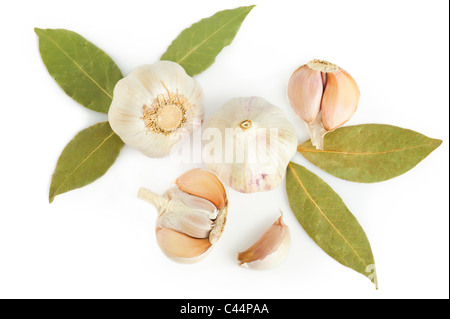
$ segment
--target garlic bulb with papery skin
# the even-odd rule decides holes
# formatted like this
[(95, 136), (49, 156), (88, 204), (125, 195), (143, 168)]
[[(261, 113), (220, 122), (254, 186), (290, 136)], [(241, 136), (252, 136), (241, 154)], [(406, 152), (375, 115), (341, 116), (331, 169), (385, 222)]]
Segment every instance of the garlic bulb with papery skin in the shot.
[(179, 64), (168, 61), (160, 61), (154, 64), (138, 67), (129, 75), (118, 82), (115, 86), (113, 100), (108, 113), (108, 119), (112, 129), (126, 144), (139, 150), (149, 157), (163, 157), (169, 155), (173, 146), (181, 141), (196, 129), (200, 127), (203, 121), (202, 90), (199, 84), (187, 74)]
[(318, 60), (314, 60), (297, 69), (292, 75), (289, 81), (287, 93), (290, 103), (296, 113), (300, 117), (307, 123), (311, 138), (311, 143), (319, 149), (323, 149), (323, 138), (326, 133), (332, 131), (346, 123), (356, 111), (359, 102), (360, 92), (358, 86), (353, 78), (345, 71), (340, 68), (336, 65), (329, 62)]
[(156, 194), (145, 188), (139, 188), (138, 197), (151, 203), (158, 209), (158, 215), (156, 226), (156, 238), (159, 246), (166, 255), (173, 260), (182, 263), (191, 263), (199, 261), (204, 257), (221, 235), (225, 226), (228, 207), (228, 201), (226, 191), (223, 185), (215, 174), (203, 169), (193, 169), (183, 174), (175, 181), (175, 185), (162, 196)]
[(210, 144), (205, 145), (204, 156), (207, 168), (215, 172), (224, 183), (239, 192), (248, 193), (260, 191), (267, 191), (277, 187), (285, 176), (287, 165), (295, 154), (298, 142), (295, 130), (286, 118), (282, 110), (260, 97), (249, 97), (247, 98), (236, 98), (229, 101), (209, 119), (205, 126), (203, 137), (206, 141), (209, 134), (219, 140), (209, 143), (214, 147), (210, 149)]
[(280, 216), (255, 244), (245, 251), (238, 254), (238, 259), (239, 265), (252, 269), (265, 270), (275, 267), (281, 263), (286, 257), (290, 247), (290, 233), (289, 229)]

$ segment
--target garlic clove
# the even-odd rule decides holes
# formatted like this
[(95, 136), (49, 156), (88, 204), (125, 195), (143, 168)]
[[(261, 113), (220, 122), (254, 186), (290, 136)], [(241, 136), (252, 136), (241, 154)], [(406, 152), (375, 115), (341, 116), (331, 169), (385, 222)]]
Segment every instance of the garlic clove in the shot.
[(280, 217), (263, 235), (255, 244), (245, 251), (238, 254), (238, 259), (239, 265), (248, 268), (262, 270), (266, 270), (274, 267), (280, 264), (286, 257), (290, 247), (290, 233), (289, 229), (280, 216)]
[(208, 238), (212, 229), (214, 224), (213, 220), (217, 218), (218, 212), (215, 206), (210, 202), (204, 199), (190, 195), (176, 188), (173, 188), (166, 192), (165, 196), (161, 196), (141, 187), (138, 193), (138, 197), (152, 203), (157, 208), (158, 212), (157, 227), (164, 228), (169, 228), (195, 238)]
[(332, 131), (341, 126), (349, 120), (355, 112), (359, 103), (360, 93), (357, 83), (348, 73), (341, 69), (327, 74), (327, 81), (323, 97), (321, 109), (322, 121), (325, 130)]
[(204, 213), (191, 208), (189, 208), (183, 211), (169, 211), (158, 218), (157, 226), (162, 227), (169, 228), (187, 235), (194, 238), (208, 238), (211, 231), (213, 227), (213, 221), (206, 216)]
[(160, 213), (157, 223), (157, 227), (164, 227), (172, 229), (195, 238), (208, 238), (214, 224), (213, 220), (217, 217), (217, 211), (215, 206), (207, 200), (187, 194), (175, 188), (174, 190), (168, 190), (170, 200), (165, 210)]
[(185, 173), (178, 178), (175, 183), (181, 190), (185, 192), (205, 199), (211, 202), (220, 210), (225, 206), (227, 201), (227, 197), (225, 189), (223, 185), (216, 175), (209, 171), (202, 169), (193, 169)]
[(289, 81), (287, 90), (289, 101), (294, 110), (298, 116), (311, 126), (313, 125), (319, 113), (320, 109), (324, 85), (321, 72), (317, 70), (311, 69), (309, 66), (305, 65), (295, 71), (292, 75)]
[(175, 261), (182, 262), (195, 262), (208, 251), (211, 246), (212, 246), (208, 239), (200, 239), (194, 238), (168, 228), (161, 228), (157, 227), (156, 232), (157, 242), (162, 251), (170, 258)]
[(214, 204), (208, 200), (203, 198), (192, 195), (185, 192), (176, 187), (173, 187), (166, 192), (166, 196), (171, 200), (177, 201), (181, 202), (184, 206), (190, 207), (202, 212), (211, 219), (216, 219), (218, 214), (218, 210)]

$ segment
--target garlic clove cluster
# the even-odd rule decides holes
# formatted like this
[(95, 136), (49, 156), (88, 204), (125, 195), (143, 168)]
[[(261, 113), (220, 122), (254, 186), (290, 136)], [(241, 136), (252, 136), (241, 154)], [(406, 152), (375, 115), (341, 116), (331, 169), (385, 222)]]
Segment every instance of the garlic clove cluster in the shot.
[(206, 124), (204, 132), (220, 138), (220, 146), (209, 151), (206, 145), (204, 152), (207, 156), (205, 157), (206, 167), (215, 172), (224, 183), (239, 192), (248, 193), (271, 190), (277, 187), (285, 176), (287, 165), (295, 154), (298, 143), (296, 132), (285, 116), (282, 110), (260, 97), (249, 97), (245, 98), (236, 98), (229, 101), (210, 118)]
[(158, 216), (156, 224), (156, 237), (158, 245), (167, 256), (175, 261), (183, 263), (192, 263), (201, 260), (220, 237), (225, 226), (228, 207), (227, 195), (223, 185), (215, 174), (203, 169), (193, 169), (183, 174), (175, 181), (175, 185), (162, 196), (156, 194), (145, 188), (141, 188), (138, 193), (138, 197), (147, 201), (154, 205), (158, 211)]
[(113, 100), (108, 113), (108, 119), (112, 129), (126, 144), (139, 150), (149, 157), (163, 157), (169, 155), (173, 146), (180, 142), (195, 130), (201, 126), (203, 120), (202, 89), (195, 79), (189, 76), (179, 64), (168, 61), (160, 61), (154, 64), (138, 67), (129, 75), (118, 82), (115, 86)]
[(266, 270), (275, 267), (285, 260), (290, 247), (290, 232), (288, 226), (283, 221), (282, 216), (280, 216), (255, 244), (245, 251), (238, 254), (238, 261), (239, 265), (248, 268), (260, 270)]
[(287, 90), (289, 101), (297, 115), (307, 123), (313, 145), (319, 149), (323, 149), (323, 138), (326, 133), (332, 131), (346, 123), (352, 116), (355, 112), (358, 106), (360, 96), (360, 92), (356, 81), (345, 71), (340, 68), (336, 65), (326, 61), (317, 60), (313, 60), (297, 69), (292, 75), (289, 81)]

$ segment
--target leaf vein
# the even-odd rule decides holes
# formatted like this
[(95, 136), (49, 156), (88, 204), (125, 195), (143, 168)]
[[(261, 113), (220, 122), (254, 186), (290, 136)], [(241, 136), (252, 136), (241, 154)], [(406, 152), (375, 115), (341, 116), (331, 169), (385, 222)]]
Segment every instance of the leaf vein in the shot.
[(361, 262), (367, 267), (367, 264), (356, 251), (353, 247), (347, 240), (339, 231), (335, 226), (328, 218), (317, 203), (316, 203), (307, 190), (303, 184), (301, 180), (293, 168), (291, 163), (289, 163), (289, 167), (297, 180), (299, 184), (303, 189), (311, 201), (316, 207), (324, 218), (332, 227), (335, 231), (344, 241), (351, 249)]
[(411, 147), (407, 147), (399, 149), (395, 149), (386, 151), (376, 152), (372, 152), (364, 153), (358, 152), (338, 151), (327, 150), (309, 149), (304, 149), (299, 147), (298, 150), (300, 152), (305, 152), (326, 153), (336, 154), (351, 155), (376, 155), (392, 153), (397, 152), (425, 147), (430, 146), (429, 144), (422, 144), (424, 145), (420, 145)]
[(220, 31), (227, 26), (232, 22), (241, 16), (243, 14), (239, 15), (238, 15), (231, 19), (226, 23), (219, 28), (208, 37), (199, 44), (193, 48), (183, 57), (176, 62), (179, 64), (180, 64), (195, 51), (213, 37)]
[(89, 79), (106, 95), (112, 100), (113, 98), (107, 91), (80, 66), (73, 58), (52, 39), (47, 35), (46, 34), (42, 34), (57, 47), (70, 61), (75, 64), (76, 67), (79, 68), (82, 73)]
[(104, 139), (93, 151), (74, 168), (70, 174), (66, 176), (54, 192), (54, 195), (57, 195), (59, 190), (64, 184), (68, 179), (70, 177), (90, 158), (93, 154), (109, 140), (115, 133), (113, 131), (109, 136)]

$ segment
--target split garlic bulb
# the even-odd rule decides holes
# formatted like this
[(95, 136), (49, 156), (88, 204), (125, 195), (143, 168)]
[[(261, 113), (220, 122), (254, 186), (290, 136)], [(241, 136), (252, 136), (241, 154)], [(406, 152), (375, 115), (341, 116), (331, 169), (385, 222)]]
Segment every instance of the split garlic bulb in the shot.
[(156, 194), (145, 188), (139, 188), (138, 197), (147, 201), (154, 205), (158, 211), (158, 216), (156, 224), (156, 236), (157, 242), (162, 251), (172, 260), (182, 263), (193, 263), (201, 260), (220, 237), (225, 226), (228, 207), (228, 201), (226, 191), (223, 185), (215, 174), (203, 169), (193, 169), (183, 174), (175, 181), (175, 185), (162, 196)]
[(113, 100), (109, 111), (108, 118), (112, 129), (126, 144), (139, 150), (149, 157), (163, 157), (169, 155), (173, 146), (181, 141), (203, 123), (202, 90), (199, 84), (185, 72), (179, 64), (168, 61), (161, 61), (151, 65), (145, 65), (137, 68), (129, 75), (118, 82), (115, 86)]
[(247, 268), (261, 270), (266, 270), (277, 266), (285, 260), (290, 247), (290, 232), (288, 226), (283, 221), (282, 216), (280, 216), (255, 244), (245, 251), (238, 254), (238, 261), (239, 265)]
[(340, 68), (336, 65), (326, 61), (314, 60), (297, 69), (292, 75), (289, 81), (287, 94), (291, 105), (296, 113), (300, 117), (307, 123), (311, 138), (311, 143), (319, 149), (323, 149), (323, 138), (326, 133), (332, 131), (346, 123), (352, 116), (355, 112), (359, 103), (360, 93), (357, 83), (348, 73)]
[(225, 184), (240, 192), (247, 193), (271, 190), (280, 184), (285, 175), (287, 166), (296, 152), (298, 142), (295, 130), (285, 116), (282, 110), (260, 97), (250, 97), (246, 98), (236, 98), (229, 101), (209, 119), (205, 127), (204, 134), (205, 139), (210, 135), (219, 139), (220, 145), (216, 143), (211, 143), (214, 147), (209, 150), (209, 144), (205, 146), (204, 155), (207, 168), (215, 172)]

